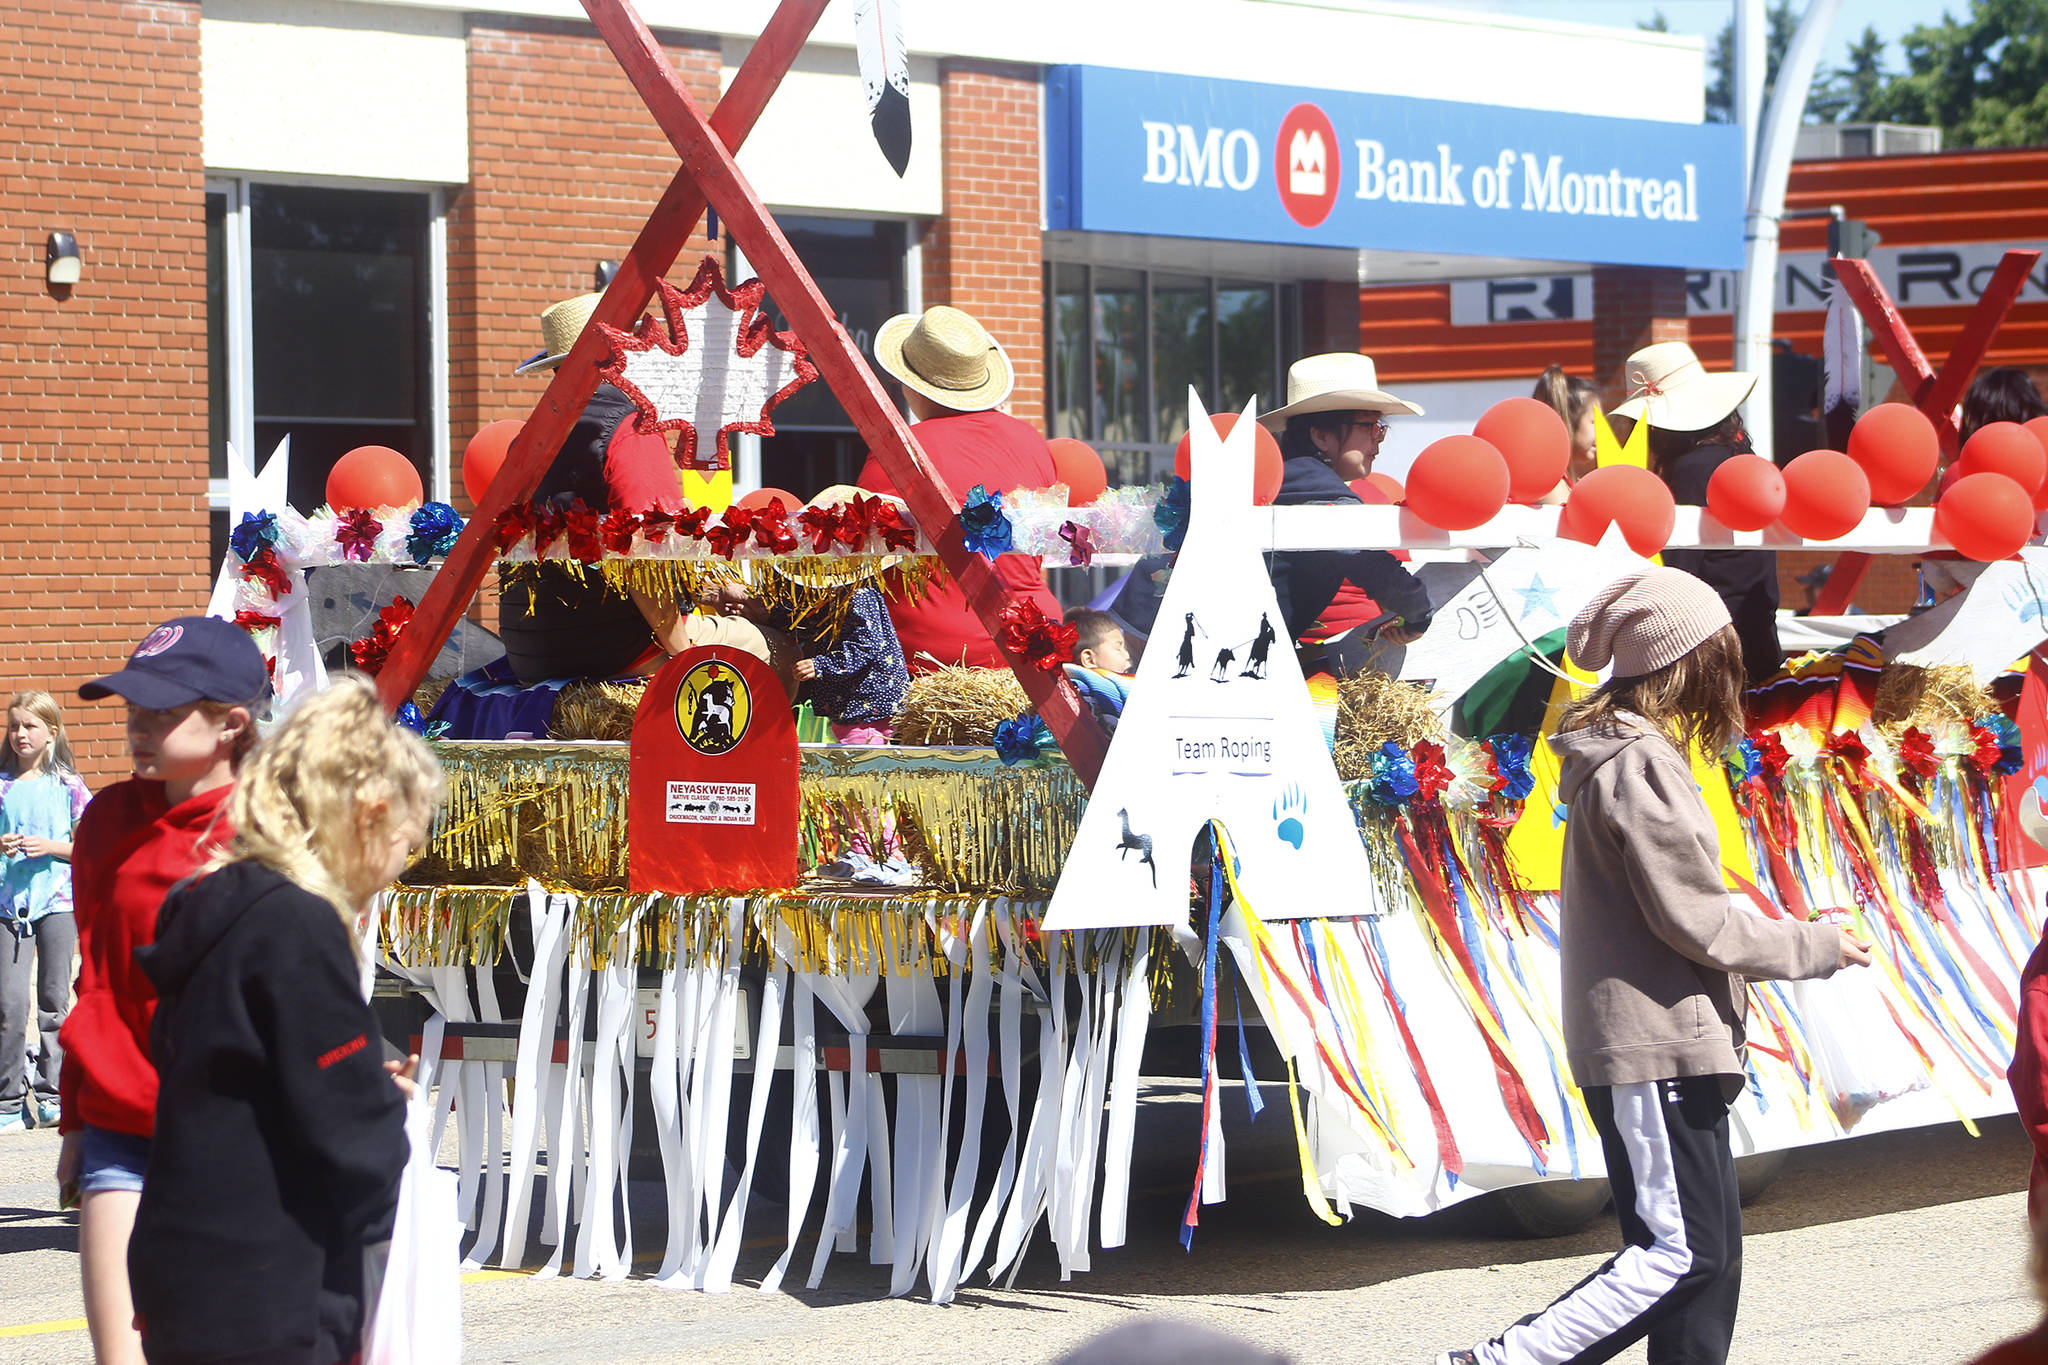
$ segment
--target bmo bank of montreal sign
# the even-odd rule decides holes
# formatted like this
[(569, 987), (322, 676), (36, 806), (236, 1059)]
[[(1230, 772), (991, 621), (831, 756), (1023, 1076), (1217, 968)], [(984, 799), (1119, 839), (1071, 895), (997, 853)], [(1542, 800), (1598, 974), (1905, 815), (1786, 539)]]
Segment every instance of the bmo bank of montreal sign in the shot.
[(1093, 67), (1052, 67), (1047, 76), (1048, 224), (1057, 229), (1580, 262), (1727, 269), (1742, 265), (1741, 134), (1727, 125), (1688, 125), (1283, 87)]

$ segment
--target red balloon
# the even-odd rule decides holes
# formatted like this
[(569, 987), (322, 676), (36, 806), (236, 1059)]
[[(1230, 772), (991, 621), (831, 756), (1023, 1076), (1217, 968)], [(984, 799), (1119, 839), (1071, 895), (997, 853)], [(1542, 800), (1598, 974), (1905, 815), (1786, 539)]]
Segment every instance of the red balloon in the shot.
[(2032, 536), (2035, 520), (2033, 501), (2024, 488), (2009, 476), (1992, 472), (1965, 474), (1935, 503), (1934, 532), (1967, 558), (1988, 562), (2008, 558), (2018, 553)]
[(2039, 492), (2048, 473), (2048, 453), (2034, 434), (2016, 422), (1993, 422), (1977, 430), (1964, 445), (1957, 466), (1960, 477), (1989, 472), (2005, 474), (2019, 484), (2032, 498)]
[(325, 492), (328, 505), (336, 510), (396, 508), (424, 501), (424, 490), (419, 472), (405, 455), (391, 447), (367, 445), (348, 450), (332, 467), (326, 481)]
[(1632, 465), (1609, 465), (1594, 469), (1574, 485), (1559, 516), (1558, 533), (1561, 537), (1589, 544), (1598, 544), (1611, 526), (1618, 526), (1629, 547), (1643, 557), (1656, 554), (1666, 546), (1675, 526), (1675, 500), (1666, 483), (1643, 467)]
[[(1282, 456), (1276, 439), (1268, 429), (1255, 425), (1254, 452), (1253, 498), (1255, 505), (1270, 505), (1279, 490), (1282, 476)], [(1191, 433), (1183, 435), (1175, 450), (1175, 476), (1185, 479), (1190, 477), (1191, 461), (1190, 451), (1191, 437)], [(1210, 419), (1220, 438), (1226, 439), (1239, 419), (1239, 414), (1215, 414)]]
[(490, 484), (502, 466), (512, 443), (523, 428), (523, 422), (513, 419), (505, 419), (485, 425), (468, 442), (462, 455), (461, 476), (464, 489), (472, 504), (480, 504)]
[(1068, 505), (1074, 507), (1092, 504), (1107, 487), (1106, 470), (1101, 456), (1085, 442), (1071, 438), (1055, 438), (1047, 442), (1056, 473), (1056, 481), (1065, 483), (1069, 488)]
[(794, 513), (802, 509), (804, 503), (790, 492), (776, 488), (764, 487), (752, 491), (737, 499), (735, 505), (746, 509), (758, 510), (772, 503), (780, 503), (787, 512)]
[(1509, 465), (1511, 502), (1534, 502), (1550, 492), (1566, 474), (1572, 447), (1571, 434), (1559, 414), (1548, 404), (1531, 397), (1511, 397), (1490, 406), (1474, 427), (1473, 434), (1494, 445)]
[(1861, 466), (1844, 453), (1818, 448), (1797, 457), (1783, 469), (1787, 502), (1780, 520), (1794, 534), (1810, 540), (1836, 540), (1856, 527), (1870, 507), (1870, 483)]
[[(2022, 425), (2048, 450), (2048, 416), (2031, 419)], [(2034, 504), (2037, 510), (2048, 510), (2048, 479), (2044, 479), (2042, 487), (2034, 493)]]
[(1787, 485), (1781, 472), (1771, 461), (1752, 453), (1733, 455), (1721, 463), (1710, 478), (1706, 493), (1708, 511), (1725, 527), (1739, 531), (1757, 531), (1768, 526), (1783, 514), (1787, 500)]
[(1365, 505), (1397, 505), (1403, 501), (1405, 493), (1399, 482), (1384, 474), (1372, 473), (1349, 482), (1349, 486)]
[(1397, 505), (1405, 502), (1406, 490), (1401, 482), (1389, 475), (1375, 471), (1367, 474), (1362, 480), (1352, 481), (1355, 492), (1359, 483), (1367, 484), (1378, 490), (1386, 502)]
[(1885, 505), (1900, 504), (1919, 492), (1934, 472), (1940, 453), (1939, 439), (1931, 421), (1917, 409), (1905, 403), (1884, 403), (1871, 408), (1856, 421), (1846, 444), (1848, 456), (1862, 468), (1869, 482), (1872, 502)]
[(1452, 434), (1426, 446), (1411, 467), (1406, 486), (1406, 506), (1425, 523), (1444, 530), (1466, 530), (1480, 525), (1498, 514), (1508, 499), (1510, 476), (1507, 462), (1492, 444), (1477, 436)]

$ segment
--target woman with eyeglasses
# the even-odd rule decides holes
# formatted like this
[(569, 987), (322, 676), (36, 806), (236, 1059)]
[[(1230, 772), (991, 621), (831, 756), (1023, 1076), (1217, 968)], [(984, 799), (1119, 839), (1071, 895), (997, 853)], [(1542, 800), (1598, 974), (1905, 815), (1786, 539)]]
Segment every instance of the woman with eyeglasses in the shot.
[[(1275, 505), (1342, 504), (1362, 501), (1351, 485), (1370, 473), (1392, 414), (1421, 416), (1423, 409), (1380, 388), (1372, 358), (1351, 352), (1306, 357), (1289, 368), (1287, 405), (1260, 416), (1260, 423), (1276, 434), (1283, 458), (1282, 479)], [(1269, 556), (1275, 592), (1290, 635), (1299, 640), (1325, 641), (1389, 613), (1398, 618), (1379, 632), (1380, 638), (1401, 644), (1414, 640), (1427, 628), (1433, 610), (1426, 590), (1391, 553), (1379, 550), (1290, 552)]]

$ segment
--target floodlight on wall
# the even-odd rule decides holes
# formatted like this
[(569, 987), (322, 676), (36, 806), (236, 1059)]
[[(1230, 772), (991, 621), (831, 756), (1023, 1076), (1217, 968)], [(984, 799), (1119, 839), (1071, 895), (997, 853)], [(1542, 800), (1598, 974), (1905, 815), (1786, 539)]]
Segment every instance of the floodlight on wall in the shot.
[(46, 244), (46, 279), (50, 285), (73, 285), (81, 278), (81, 264), (77, 245), (73, 233), (57, 231), (49, 234)]
[(597, 291), (602, 291), (606, 289), (617, 272), (619, 262), (610, 260), (602, 260), (597, 262), (594, 271), (595, 286)]

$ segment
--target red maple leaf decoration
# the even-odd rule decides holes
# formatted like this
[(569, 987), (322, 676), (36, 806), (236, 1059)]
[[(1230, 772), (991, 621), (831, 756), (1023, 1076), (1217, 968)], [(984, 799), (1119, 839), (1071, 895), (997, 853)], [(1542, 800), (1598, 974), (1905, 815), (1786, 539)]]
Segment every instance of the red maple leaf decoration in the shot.
[(649, 433), (673, 430), (681, 433), (676, 459), (685, 466), (696, 465), (700, 429), (715, 429), (714, 468), (729, 468), (731, 433), (774, 434), (770, 410), (819, 375), (794, 332), (776, 332), (759, 308), (766, 286), (757, 278), (728, 289), (716, 257), (704, 257), (688, 290), (679, 291), (665, 281), (656, 282), (662, 322), (644, 317), (632, 334), (599, 323), (613, 356), (599, 371), (603, 379), (627, 395), (639, 410), (638, 430)]

